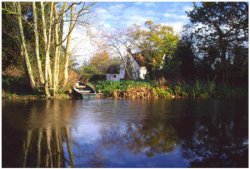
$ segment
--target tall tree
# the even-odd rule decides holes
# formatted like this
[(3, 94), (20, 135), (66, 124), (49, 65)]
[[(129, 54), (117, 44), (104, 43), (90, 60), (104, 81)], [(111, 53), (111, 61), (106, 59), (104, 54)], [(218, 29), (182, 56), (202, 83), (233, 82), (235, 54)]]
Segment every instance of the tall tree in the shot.
[(58, 32), (59, 26), (59, 22), (58, 24), (59, 18), (57, 12), (56, 5), (54, 5), (54, 10), (53, 8), (55, 17), (54, 31), (55, 29), (54, 36), (54, 41), (55, 45), (54, 43), (55, 48), (54, 55), (54, 65), (53, 78), (54, 76), (53, 81), (53, 95), (55, 95), (58, 87), (58, 81), (59, 67), (59, 63), (60, 59), (59, 61), (60, 52), (59, 37), (59, 30)]
[(50, 54), (51, 38), (51, 34), (53, 14), (53, 7), (54, 3), (52, 1), (51, 4), (50, 9), (49, 26), (48, 35), (47, 33), (45, 17), (44, 8), (43, 2), (39, 3), (41, 4), (42, 24), (43, 30), (44, 43), (45, 49), (45, 84), (44, 89), (45, 87), (45, 93), (47, 97), (50, 97), (50, 92), (49, 90), (51, 83), (52, 80), (51, 79), (50, 58)]
[(38, 29), (37, 16), (36, 3), (34, 2), (32, 2), (33, 12), (34, 27), (35, 39), (35, 43), (36, 57), (38, 68), (39, 75), (40, 79), (40, 83), (44, 84), (44, 79), (42, 67), (41, 62), (39, 48), (40, 47), (39, 44), (39, 36)]
[(95, 54), (90, 60), (90, 64), (94, 66), (101, 72), (105, 74), (108, 68), (111, 64), (114, 64), (118, 62), (118, 60), (113, 58), (114, 59), (110, 58), (110, 57), (109, 53), (105, 50), (103, 51), (101, 51)]
[[(44, 85), (44, 92), (47, 97), (55, 95), (60, 87), (64, 85), (59, 86), (59, 80), (63, 80), (67, 84), (69, 68), (70, 48), (71, 35), (74, 28), (77, 23), (84, 23), (78, 19), (89, 12), (89, 7), (95, 3), (70, 3), (68, 6), (67, 3), (51, 2), (47, 3), (41, 2), (39, 6), (35, 3), (15, 3), (9, 2), (4, 4), (3, 10), (5, 14), (4, 20), (10, 16), (13, 16), (14, 20), (11, 20), (14, 28), (18, 27), (19, 34), (12, 30), (6, 30), (10, 25), (6, 25), (4, 28), (5, 35), (7, 35), (13, 39), (18, 39), (18, 43), (15, 44), (20, 52), (24, 59), (24, 66), (28, 78), (33, 89), (40, 89), (39, 82)], [(59, 64), (63, 64), (63, 67), (66, 66), (66, 70), (67, 74), (65, 79), (63, 73), (59, 73), (60, 68)], [(69, 30), (63, 31), (65, 29), (64, 22), (68, 22), (70, 19), (71, 25)], [(66, 20), (66, 17), (70, 10), (72, 17)], [(66, 41), (66, 47), (62, 46)], [(60, 59), (63, 55), (65, 59)], [(74, 8), (77, 4), (78, 8)], [(40, 40), (44, 43), (39, 43)], [(23, 11), (21, 7), (24, 7)], [(65, 47), (67, 52), (65, 53)], [(64, 71), (64, 68), (60, 69)]]
[(207, 54), (209, 46), (213, 46), (218, 50), (219, 56), (216, 61), (219, 63), (220, 73), (223, 82), (227, 83), (229, 76), (229, 68), (231, 61), (229, 60), (234, 60), (234, 57), (232, 57), (230, 52), (235, 46), (241, 46), (245, 48), (248, 48), (246, 44), (248, 43), (248, 2), (204, 2), (199, 6), (194, 3), (194, 9), (187, 13), (190, 19), (193, 24), (197, 24), (196, 35), (198, 42), (199, 48), (205, 50)]
[(72, 31), (74, 27), (74, 22), (75, 16), (74, 12), (76, 11), (74, 11), (75, 5), (73, 4), (71, 8), (70, 22), (69, 31), (69, 32), (66, 45), (66, 57), (64, 69), (64, 86), (66, 85), (68, 78), (68, 71), (69, 59), (70, 55), (69, 51), (71, 42), (71, 39)]
[(193, 46), (193, 41), (194, 43), (193, 36), (194, 36), (192, 32), (191, 33), (192, 27), (189, 26), (191, 25), (185, 25), (183, 31), (182, 29), (182, 34), (176, 50), (175, 54), (179, 62), (179, 66), (181, 78), (187, 80), (191, 80), (195, 78), (195, 56)]
[(30, 84), (31, 88), (34, 89), (36, 88), (36, 84), (34, 78), (32, 68), (30, 62), (30, 60), (26, 45), (26, 41), (25, 40), (23, 27), (22, 20), (22, 10), (20, 2), (18, 2), (14, 5), (16, 5), (17, 15), (19, 28), (20, 38), (21, 46), (21, 50), (24, 56), (23, 55), (25, 62), (25, 69), (27, 70), (27, 74)]
[(172, 27), (158, 24), (154, 24), (151, 20), (145, 22), (145, 27), (143, 28), (139, 26), (135, 26), (129, 30), (131, 39), (133, 45), (132, 45), (136, 52), (138, 52), (142, 54), (146, 61), (146, 65), (147, 69), (149, 72), (149, 76), (152, 78), (158, 78), (158, 74), (160, 77), (163, 72), (162, 70), (165, 69), (165, 70), (172, 65), (173, 65), (174, 55), (175, 50), (177, 46), (179, 39), (177, 35), (174, 31)]

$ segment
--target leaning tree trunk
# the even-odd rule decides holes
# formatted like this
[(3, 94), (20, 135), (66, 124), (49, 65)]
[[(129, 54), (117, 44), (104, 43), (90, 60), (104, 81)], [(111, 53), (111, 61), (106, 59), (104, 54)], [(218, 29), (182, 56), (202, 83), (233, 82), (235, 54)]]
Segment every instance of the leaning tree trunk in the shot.
[(38, 31), (37, 22), (37, 18), (36, 5), (34, 1), (32, 5), (33, 7), (33, 15), (34, 25), (35, 41), (35, 42), (36, 58), (38, 67), (38, 71), (41, 84), (44, 84), (44, 79), (42, 67), (40, 58), (39, 47), (39, 38)]
[(28, 78), (30, 83), (31, 88), (34, 90), (36, 87), (36, 86), (33, 74), (32, 68), (30, 62), (28, 53), (25, 40), (23, 29), (22, 20), (21, 15), (22, 17), (21, 9), (22, 11), (20, 2), (19, 1), (16, 5), (18, 16), (18, 22), (20, 37), (21, 47), (23, 51), (23, 53), (25, 60), (25, 66), (27, 70), (28, 74)]
[(75, 18), (74, 14), (74, 10), (75, 6), (74, 8), (75, 5), (72, 5), (71, 10), (70, 24), (69, 28), (69, 32), (66, 45), (66, 57), (64, 69), (64, 81), (63, 86), (65, 86), (67, 84), (69, 71), (68, 69), (69, 65), (69, 58), (70, 54), (69, 51), (71, 40), (72, 30), (74, 26), (74, 18)]

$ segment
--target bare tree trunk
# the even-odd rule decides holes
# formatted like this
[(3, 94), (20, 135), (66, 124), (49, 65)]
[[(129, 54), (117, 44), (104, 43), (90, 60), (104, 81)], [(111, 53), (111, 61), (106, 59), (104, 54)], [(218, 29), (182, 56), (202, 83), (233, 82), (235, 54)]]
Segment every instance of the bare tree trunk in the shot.
[(21, 9), (22, 11), (20, 2), (17, 2), (16, 9), (17, 7), (18, 19), (19, 31), (20, 35), (21, 47), (23, 50), (23, 52), (25, 60), (25, 65), (27, 69), (30, 85), (33, 90), (36, 88), (36, 84), (35, 83), (32, 69), (29, 58), (28, 51), (27, 51), (25, 39), (23, 29), (22, 20), (21, 15), (22, 17)]
[[(46, 54), (47, 54), (47, 36), (46, 25), (45, 19), (44, 8), (43, 2), (40, 2), (41, 6), (41, 10), (42, 22), (44, 43), (44, 46)], [(45, 57), (45, 81), (44, 85), (45, 93), (46, 97), (50, 97), (49, 87), (48, 80), (48, 67), (49, 61), (47, 57), (47, 55)]]
[(60, 20), (60, 26), (59, 39), (58, 54), (58, 63), (56, 69), (56, 75), (57, 77), (55, 87), (56, 85), (56, 90), (58, 90), (59, 86), (59, 79), (60, 63), (61, 51), (62, 47), (62, 43), (61, 43), (63, 39), (63, 33), (64, 21), (65, 11), (64, 13), (67, 4), (65, 1), (63, 4), (62, 10), (61, 8), (62, 14)]
[(50, 14), (49, 25), (48, 36), (47, 47), (46, 56), (48, 59), (48, 72), (49, 84), (49, 88), (51, 88), (53, 86), (52, 81), (52, 74), (50, 62), (50, 57), (51, 43), (52, 29), (52, 25), (54, 20), (53, 15), (54, 2), (51, 2)]
[(60, 33), (59, 31), (60, 35), (60, 42), (62, 42), (63, 38), (63, 33), (64, 21), (65, 11), (64, 13), (67, 3), (65, 2), (63, 2), (63, 6), (61, 12), (62, 10), (61, 14), (62, 12), (61, 16), (60, 25)]
[(50, 97), (49, 84), (52, 84), (51, 72), (50, 63), (50, 51), (51, 35), (51, 31), (53, 16), (53, 8), (54, 2), (51, 2), (50, 16), (49, 20), (49, 24), (48, 37), (47, 36), (46, 26), (45, 19), (44, 9), (43, 2), (41, 2), (42, 20), (43, 30), (45, 46), (46, 51), (45, 52), (45, 91), (46, 97)]
[(34, 1), (32, 5), (33, 7), (33, 15), (34, 25), (35, 41), (36, 58), (37, 62), (39, 75), (41, 84), (44, 84), (44, 78), (42, 68), (40, 57), (39, 48), (39, 38), (38, 34), (37, 21), (37, 15), (35, 2)]
[(66, 48), (66, 57), (64, 71), (64, 81), (63, 85), (65, 86), (67, 84), (69, 71), (68, 72), (69, 60), (70, 55), (69, 51), (71, 40), (72, 30), (74, 26), (74, 17), (75, 19), (74, 13), (75, 5), (72, 5), (71, 10), (70, 24), (69, 29), (69, 34), (67, 39)]
[(58, 32), (59, 26), (57, 22), (59, 20), (56, 9), (56, 7), (54, 4), (54, 8), (55, 20), (56, 20), (54, 30), (54, 35), (55, 41), (54, 39), (55, 49), (54, 64), (53, 83), (53, 94), (54, 96), (57, 92), (58, 86), (58, 80), (59, 70), (58, 72), (59, 66), (59, 57), (60, 53), (59, 50), (60, 52), (59, 43), (59, 30)]

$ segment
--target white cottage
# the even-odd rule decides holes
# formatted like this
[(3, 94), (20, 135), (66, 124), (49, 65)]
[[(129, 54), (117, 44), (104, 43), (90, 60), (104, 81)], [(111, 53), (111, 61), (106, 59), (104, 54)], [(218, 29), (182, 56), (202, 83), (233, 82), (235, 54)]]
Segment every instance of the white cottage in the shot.
[[(124, 80), (132, 79), (136, 80), (137, 79), (145, 79), (145, 76), (147, 72), (147, 70), (145, 66), (143, 61), (143, 57), (139, 54), (131, 54), (129, 52), (125, 62), (120, 65), (112, 65), (108, 68), (106, 76), (106, 80), (111, 80), (116, 81), (126, 79)], [(126, 69), (125, 67), (126, 64)], [(129, 71), (129, 76), (128, 74)], [(127, 68), (127, 72), (126, 70)]]
[(125, 70), (124, 66), (116, 64), (112, 65), (108, 68), (106, 76), (106, 80), (110, 80), (115, 81), (123, 80), (125, 76)]

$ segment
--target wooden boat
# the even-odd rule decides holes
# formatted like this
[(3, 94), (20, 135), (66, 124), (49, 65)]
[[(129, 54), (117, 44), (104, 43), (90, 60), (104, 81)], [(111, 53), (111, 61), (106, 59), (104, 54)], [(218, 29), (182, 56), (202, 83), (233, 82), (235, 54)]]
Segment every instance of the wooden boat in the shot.
[(76, 83), (75, 84), (73, 88), (73, 92), (74, 96), (78, 97), (76, 98), (87, 99), (95, 99), (97, 94), (95, 90), (89, 85), (86, 84), (79, 81)]

